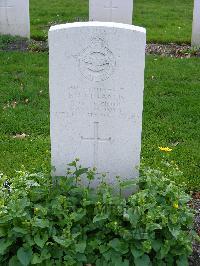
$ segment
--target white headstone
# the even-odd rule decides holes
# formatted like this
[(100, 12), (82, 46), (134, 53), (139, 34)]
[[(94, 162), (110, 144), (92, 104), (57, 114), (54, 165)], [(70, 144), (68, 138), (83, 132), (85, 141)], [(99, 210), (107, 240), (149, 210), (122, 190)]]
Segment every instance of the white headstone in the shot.
[(200, 0), (194, 0), (194, 4), (193, 19), (192, 36), (192, 46), (200, 46)]
[(30, 36), (30, 29), (29, 8), (29, 0), (0, 0), (0, 34), (9, 34), (15, 36), (27, 37), (28, 39)]
[(76, 158), (80, 158), (83, 167), (96, 167), (99, 173), (107, 173), (110, 182), (114, 182), (115, 176), (121, 176), (127, 179), (138, 176), (138, 170), (134, 168), (139, 165), (140, 159), (144, 78), (146, 33), (144, 28), (118, 23), (87, 22), (52, 26), (49, 32), (50, 64), (50, 102), (51, 124), (51, 141), (52, 165), (56, 168), (54, 176), (65, 176), (67, 164)]
[(89, 0), (89, 17), (90, 21), (117, 22), (121, 23), (132, 24), (133, 8), (133, 0)]

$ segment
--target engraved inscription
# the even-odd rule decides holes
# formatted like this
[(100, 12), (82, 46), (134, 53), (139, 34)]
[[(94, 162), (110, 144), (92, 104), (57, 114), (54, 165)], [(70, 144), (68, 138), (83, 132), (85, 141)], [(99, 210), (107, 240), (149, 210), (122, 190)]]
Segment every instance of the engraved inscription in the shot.
[(81, 136), (81, 139), (84, 141), (92, 141), (93, 143), (93, 148), (94, 146), (93, 153), (94, 165), (92, 165), (98, 169), (98, 148), (100, 143), (105, 142), (109, 142), (111, 141), (111, 137), (107, 138), (103, 138), (99, 137), (99, 122), (94, 122), (94, 136), (92, 137), (85, 137)]
[(119, 90), (112, 88), (113, 89), (97, 87), (85, 88), (81, 88), (77, 86), (72, 86), (68, 88), (67, 87), (65, 97), (69, 100), (69, 104), (70, 116), (85, 115), (91, 117), (109, 117), (115, 115), (123, 117), (127, 115), (123, 111), (123, 105), (125, 104), (124, 91), (124, 87)]
[(87, 79), (91, 81), (98, 82), (103, 81), (109, 78), (113, 73), (116, 65), (116, 61), (114, 56), (113, 54), (106, 45), (104, 40), (102, 38), (96, 37), (97, 38), (93, 38), (89, 46), (80, 53), (79, 60), (79, 68), (82, 75)]
[(0, 8), (12, 8), (13, 7), (11, 3), (11, 1), (7, 0), (0, 0)]

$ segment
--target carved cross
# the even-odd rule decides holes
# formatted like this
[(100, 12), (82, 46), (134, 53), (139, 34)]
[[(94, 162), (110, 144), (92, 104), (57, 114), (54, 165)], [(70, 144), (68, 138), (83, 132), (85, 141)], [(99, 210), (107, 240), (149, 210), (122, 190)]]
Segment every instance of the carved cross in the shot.
[(111, 141), (111, 137), (107, 138), (103, 138), (99, 137), (99, 122), (94, 122), (94, 136), (89, 138), (84, 138), (86, 137), (81, 136), (81, 139), (84, 141), (92, 141), (93, 143), (93, 148), (94, 146), (93, 153), (94, 163), (94, 167), (98, 168), (98, 152), (99, 144), (103, 142), (109, 142)]
[(104, 8), (110, 10), (110, 18), (112, 22), (113, 17), (113, 13), (114, 9), (117, 9), (119, 7), (115, 6), (114, 7), (113, 0), (109, 0), (109, 5), (108, 6), (104, 6)]

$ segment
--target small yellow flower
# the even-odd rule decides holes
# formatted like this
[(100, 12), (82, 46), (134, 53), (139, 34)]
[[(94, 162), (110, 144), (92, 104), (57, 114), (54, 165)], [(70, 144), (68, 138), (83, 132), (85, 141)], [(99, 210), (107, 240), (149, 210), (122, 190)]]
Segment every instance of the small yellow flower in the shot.
[(173, 150), (171, 148), (167, 147), (159, 147), (160, 152), (161, 151), (170, 152)]
[(35, 213), (39, 211), (38, 207), (37, 209), (36, 207), (34, 210)]
[(179, 205), (176, 203), (174, 203), (173, 206), (176, 210), (177, 209), (179, 208)]

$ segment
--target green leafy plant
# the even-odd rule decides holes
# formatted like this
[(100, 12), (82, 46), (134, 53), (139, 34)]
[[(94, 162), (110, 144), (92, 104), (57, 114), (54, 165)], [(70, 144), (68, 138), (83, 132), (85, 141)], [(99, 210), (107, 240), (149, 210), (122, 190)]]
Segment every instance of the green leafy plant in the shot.
[[(166, 178), (163, 172), (147, 168), (142, 170), (139, 180), (128, 182), (117, 178), (120, 188), (118, 192), (105, 182), (106, 177), (102, 177), (99, 182), (99, 186), (94, 190), (90, 186), (96, 176), (95, 169), (82, 168), (76, 160), (71, 163), (67, 173), (67, 178), (51, 178), (43, 173), (30, 174), (24, 170), (19, 172), (11, 179), (3, 175), (0, 176), (0, 265), (18, 266), (39, 265), (62, 265), (73, 266), (89, 264), (99, 266), (120, 266), (173, 265), (188, 265), (187, 259), (192, 250), (191, 244), (194, 235), (192, 231), (193, 219), (193, 211), (187, 206), (190, 198), (183, 190), (172, 181)], [(122, 196), (124, 191), (137, 189), (137, 191), (126, 198)]]

